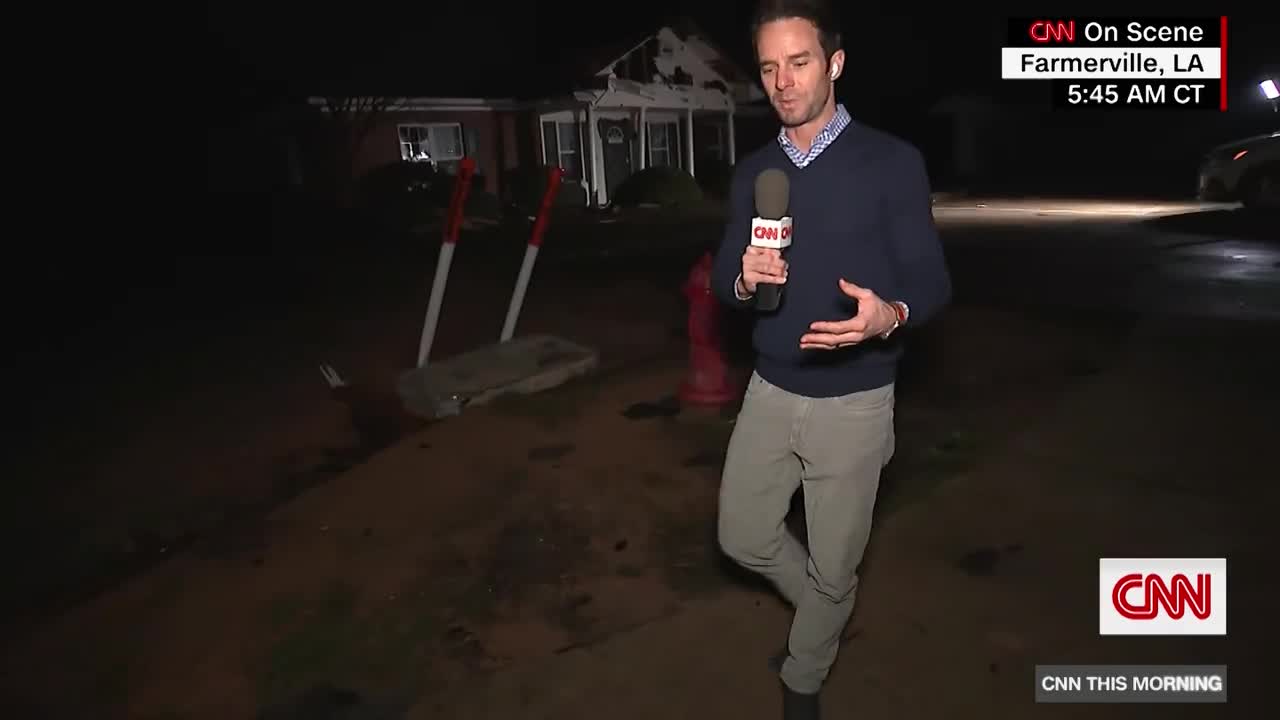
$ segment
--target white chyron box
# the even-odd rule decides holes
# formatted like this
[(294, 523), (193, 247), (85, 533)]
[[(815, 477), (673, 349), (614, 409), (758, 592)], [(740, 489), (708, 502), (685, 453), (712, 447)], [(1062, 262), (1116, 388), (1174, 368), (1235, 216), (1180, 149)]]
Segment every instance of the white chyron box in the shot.
[(1227, 635), (1227, 578), (1225, 558), (1101, 558), (1099, 568), (1099, 635)]
[(756, 217), (752, 219), (751, 242), (752, 246), (780, 249), (786, 248), (791, 244), (792, 228), (792, 219), (789, 215), (776, 220)]

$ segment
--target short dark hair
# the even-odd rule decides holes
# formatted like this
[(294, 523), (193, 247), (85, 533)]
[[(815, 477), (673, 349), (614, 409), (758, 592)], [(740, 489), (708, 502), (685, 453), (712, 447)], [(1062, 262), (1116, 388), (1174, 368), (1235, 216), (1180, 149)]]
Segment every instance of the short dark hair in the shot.
[(842, 39), (837, 14), (826, 0), (761, 0), (758, 4), (753, 16), (750, 28), (753, 48), (762, 25), (779, 20), (796, 18), (810, 21), (817, 29), (821, 47), (828, 62), (836, 51), (842, 48)]

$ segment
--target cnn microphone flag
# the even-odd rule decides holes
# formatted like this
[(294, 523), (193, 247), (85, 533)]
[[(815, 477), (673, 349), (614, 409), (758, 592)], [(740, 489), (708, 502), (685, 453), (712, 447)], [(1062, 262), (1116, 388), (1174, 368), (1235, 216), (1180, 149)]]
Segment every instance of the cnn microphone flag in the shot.
[(792, 227), (792, 217), (785, 216), (777, 220), (756, 217), (752, 219), (751, 238), (751, 244), (758, 247), (781, 249), (788, 247), (791, 243)]

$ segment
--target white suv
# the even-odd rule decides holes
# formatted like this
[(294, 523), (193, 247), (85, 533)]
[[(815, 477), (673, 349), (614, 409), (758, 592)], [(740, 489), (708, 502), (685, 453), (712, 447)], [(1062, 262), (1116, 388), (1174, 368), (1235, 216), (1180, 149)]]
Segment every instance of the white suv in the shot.
[(1249, 207), (1280, 207), (1280, 131), (1239, 140), (1215, 147), (1206, 154), (1198, 171), (1198, 196), (1201, 200), (1215, 202), (1240, 202)]

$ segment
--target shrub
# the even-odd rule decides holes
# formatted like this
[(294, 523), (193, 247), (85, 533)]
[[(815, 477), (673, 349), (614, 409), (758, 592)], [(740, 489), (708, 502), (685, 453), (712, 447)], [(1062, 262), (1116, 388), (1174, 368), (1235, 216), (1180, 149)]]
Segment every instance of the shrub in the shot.
[(696, 170), (696, 180), (706, 196), (720, 200), (727, 198), (733, 171), (733, 166), (721, 161), (707, 161), (698, 163)]
[[(506, 177), (505, 189), (508, 193), (511, 204), (527, 215), (536, 214), (546, 190), (550, 167), (546, 165), (529, 165), (515, 168), (509, 171)], [(555, 207), (583, 207), (586, 202), (586, 190), (578, 181), (564, 180), (561, 185), (553, 202)]]
[(651, 204), (666, 207), (674, 207), (700, 204), (704, 199), (703, 191), (694, 178), (679, 168), (665, 167), (654, 167), (645, 169), (635, 173), (626, 179), (613, 194), (612, 203), (624, 207), (631, 207), (643, 204)]
[[(413, 227), (436, 218), (446, 210), (451, 200), (456, 176), (435, 170), (429, 163), (394, 162), (368, 171), (360, 180), (359, 195), (361, 207), (377, 215), (384, 223), (394, 226)], [(467, 217), (496, 221), (502, 219), (503, 207), (500, 200), (484, 190), (485, 177), (477, 172), (472, 178), (465, 209)]]

